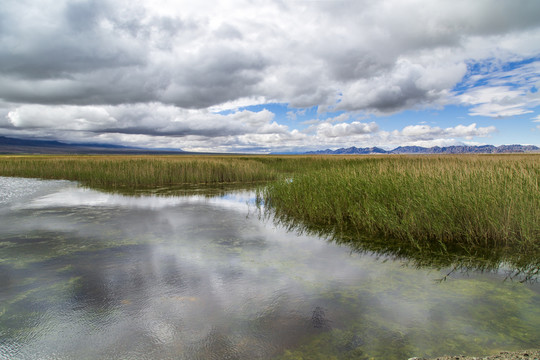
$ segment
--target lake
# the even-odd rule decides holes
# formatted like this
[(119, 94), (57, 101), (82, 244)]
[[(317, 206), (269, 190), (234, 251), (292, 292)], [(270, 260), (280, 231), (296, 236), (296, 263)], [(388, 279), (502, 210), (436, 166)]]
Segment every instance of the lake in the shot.
[(405, 260), (368, 252), (360, 252), (319, 237), (298, 233), (262, 214), (255, 202), (255, 192), (247, 190), (193, 192), (182, 195), (114, 194), (83, 188), (72, 182), (0, 177), (0, 359), (320, 359), (406, 359), (410, 357), (455, 354), (479, 355), (499, 350), (512, 350), (538, 347), (540, 343), (540, 283), (533, 281), (508, 280), (504, 265), (497, 271), (481, 272), (413, 266)]

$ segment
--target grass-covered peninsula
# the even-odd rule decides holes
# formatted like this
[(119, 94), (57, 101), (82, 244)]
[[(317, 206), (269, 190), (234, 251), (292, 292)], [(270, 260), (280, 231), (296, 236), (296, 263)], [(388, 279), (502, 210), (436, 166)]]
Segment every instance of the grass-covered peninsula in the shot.
[(76, 180), (85, 186), (113, 190), (146, 189), (189, 185), (228, 184), (259, 184), (258, 201), (280, 221), (294, 227), (314, 230), (326, 234), (337, 234), (354, 242), (367, 236), (385, 244), (392, 242), (400, 252), (407, 247), (406, 256), (415, 251), (447, 252), (455, 249), (475, 257), (485, 251), (509, 254), (538, 254), (540, 249), (540, 154), (513, 154), (506, 155), (370, 156), (0, 156), (0, 176), (12, 176)]
[(400, 157), (337, 159), (316, 170), (293, 174), (291, 178), (274, 182), (263, 190), (262, 195), (265, 202), (281, 216), (289, 216), (307, 223), (357, 231), (359, 235), (367, 233), (409, 241), (433, 241), (451, 246), (457, 242), (465, 242), (477, 245), (510, 247), (515, 246), (534, 246), (540, 239), (540, 156), (440, 156), (436, 157)]

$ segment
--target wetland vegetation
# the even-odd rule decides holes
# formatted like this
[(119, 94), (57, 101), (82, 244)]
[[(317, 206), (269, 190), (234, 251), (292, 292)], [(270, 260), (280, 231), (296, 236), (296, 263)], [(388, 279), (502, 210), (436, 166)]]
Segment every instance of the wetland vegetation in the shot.
[(276, 173), (259, 162), (248, 159), (240, 161), (231, 157), (153, 156), (124, 156), (120, 155), (74, 156), (6, 156), (0, 157), (0, 175), (47, 179), (61, 179), (78, 181), (84, 185), (95, 188), (108, 189), (146, 189), (178, 185), (237, 183), (250, 183), (271, 180), (276, 178)]
[(468, 264), (475, 262), (477, 268), (495, 268), (503, 262), (510, 263), (519, 272), (533, 279), (538, 273), (540, 246), (540, 154), (513, 154), (508, 155), (370, 156), (6, 156), (0, 157), (0, 176), (12, 176), (75, 180), (86, 186), (127, 193), (137, 190), (164, 192), (208, 185), (217, 186), (259, 186), (256, 199), (278, 221), (298, 230), (313, 232), (346, 243), (360, 251), (375, 251), (413, 259), (418, 266), (426, 262), (446, 266), (453, 263)]
[(535, 279), (539, 275), (540, 259), (540, 155), (509, 155), (505, 156), (446, 156), (345, 159), (336, 160), (336, 164), (308, 172), (295, 174), (289, 178), (273, 182), (260, 191), (258, 198), (275, 218), (295, 229), (329, 237), (335, 241), (347, 244), (360, 251), (370, 251), (412, 260), (415, 265), (493, 270), (504, 264), (512, 268), (510, 276), (523, 275), (525, 279)]
[[(538, 155), (466, 156), (368, 156), (364, 157), (238, 156), (157, 156), (0, 156), (0, 175), (78, 180), (83, 187), (71, 182), (0, 178), (0, 355), (15, 359), (54, 356), (65, 358), (157, 358), (181, 356), (186, 358), (283, 359), (404, 359), (414, 356), (434, 357), (444, 354), (482, 354), (535, 347), (540, 340), (540, 288), (537, 282), (540, 260), (538, 232), (538, 183), (540, 167)], [(528, 282), (503, 281), (509, 275)], [(165, 172), (159, 183), (153, 179), (160, 170)], [(229, 175), (242, 168), (245, 175)]]

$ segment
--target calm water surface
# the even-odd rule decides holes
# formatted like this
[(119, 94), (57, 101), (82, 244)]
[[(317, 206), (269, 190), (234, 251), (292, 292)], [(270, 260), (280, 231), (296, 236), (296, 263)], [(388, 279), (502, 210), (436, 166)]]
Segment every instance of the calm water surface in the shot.
[(454, 273), (443, 282), (437, 281), (449, 270), (417, 269), (387, 258), (357, 253), (321, 239), (289, 232), (269, 220), (261, 220), (250, 191), (237, 191), (216, 197), (194, 196), (128, 196), (104, 193), (79, 187), (76, 183), (0, 177), (0, 359), (329, 359), (406, 359), (413, 356), (434, 356), (448, 353), (478, 355), (496, 350), (540, 347), (540, 285), (504, 280), (504, 273)]

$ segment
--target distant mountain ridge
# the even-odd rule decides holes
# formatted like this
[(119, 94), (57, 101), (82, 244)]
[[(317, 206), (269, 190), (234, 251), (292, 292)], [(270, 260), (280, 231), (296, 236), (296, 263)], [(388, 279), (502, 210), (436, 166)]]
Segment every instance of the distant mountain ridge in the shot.
[(130, 147), (119, 145), (91, 143), (65, 143), (57, 141), (46, 140), (23, 139), (0, 136), (0, 154), (152, 154), (157, 153), (161, 154), (170, 153), (175, 154), (185, 152), (180, 149), (149, 149), (137, 147)]
[[(12, 138), (0, 136), (0, 154), (196, 154), (179, 149), (152, 149), (137, 147), (132, 147), (110, 144), (86, 143), (67, 143), (51, 140), (43, 140)], [(533, 145), (517, 145), (502, 145), (497, 147), (492, 145), (472, 146), (455, 146), (441, 147), (437, 146), (428, 148), (416, 146), (401, 146), (389, 151), (376, 147), (357, 148), (357, 147), (342, 148), (335, 150), (330, 149), (307, 152), (303, 154), (333, 154), (337, 155), (344, 154), (434, 154), (455, 154), (478, 153), (513, 153), (540, 152), (540, 148)], [(290, 154), (301, 154), (296, 152)]]
[(327, 154), (331, 155), (352, 154), (436, 154), (457, 154), (480, 153), (486, 153), (490, 154), (497, 153), (515, 153), (536, 152), (540, 152), (540, 148), (533, 145), (502, 145), (497, 147), (493, 145), (471, 146), (461, 145), (463, 146), (455, 146), (441, 147), (437, 146), (428, 148), (417, 146), (401, 146), (389, 151), (377, 147), (361, 148), (354, 147), (342, 148), (335, 150), (329, 150), (331, 149), (307, 152), (304, 154)]

